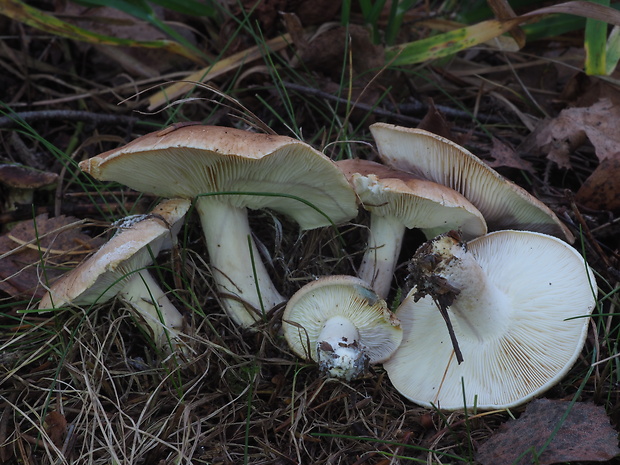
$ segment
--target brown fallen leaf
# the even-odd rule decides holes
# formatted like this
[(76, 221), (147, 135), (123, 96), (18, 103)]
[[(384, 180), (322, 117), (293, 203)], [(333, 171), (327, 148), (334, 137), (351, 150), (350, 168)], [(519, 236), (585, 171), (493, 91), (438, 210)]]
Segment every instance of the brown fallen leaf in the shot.
[(81, 260), (104, 242), (102, 238), (93, 238), (81, 231), (85, 222), (73, 217), (60, 216), (49, 219), (45, 213), (32, 220), (20, 222), (10, 231), (0, 237), (0, 289), (13, 297), (30, 297), (41, 298), (45, 291), (42, 282), (46, 281), (50, 284), (66, 271), (75, 267)]
[[(145, 42), (170, 39), (165, 33), (150, 23), (140, 20), (135, 17), (116, 8), (106, 6), (98, 7), (80, 5), (76, 2), (56, 2), (56, 14), (61, 15), (64, 20), (74, 25), (98, 34), (139, 42)], [(103, 61), (99, 65), (104, 67), (111, 61), (116, 62), (130, 74), (145, 77), (152, 77), (159, 76), (167, 70), (181, 67), (188, 64), (188, 60), (178, 55), (162, 49), (136, 48), (96, 44), (95, 46), (102, 55), (96, 55), (98, 60)], [(188, 28), (179, 25), (183, 23), (176, 18), (178, 14), (157, 5), (153, 5), (154, 12), (165, 21), (189, 42), (196, 45), (195, 35)], [(88, 48), (89, 44), (77, 44), (83, 48)]]
[(56, 411), (50, 411), (45, 418), (44, 426), (45, 430), (49, 436), (53, 444), (60, 448), (62, 445), (66, 434), (67, 428), (67, 421), (65, 417), (60, 413)]
[(556, 118), (545, 121), (533, 132), (526, 139), (521, 146), (524, 151), (531, 151), (544, 154), (562, 168), (571, 168), (570, 161), (570, 153), (585, 143), (587, 138), (594, 147), (598, 159), (603, 160), (617, 154), (620, 143), (620, 133), (617, 128), (620, 124), (620, 108), (607, 98), (603, 98), (589, 107), (571, 108), (563, 110)]
[(383, 47), (373, 44), (369, 30), (362, 26), (352, 24), (346, 27), (340, 25), (329, 28), (323, 28), (311, 38), (303, 49), (298, 51), (300, 60), (307, 69), (320, 72), (333, 78), (335, 82), (339, 82), (343, 66), (343, 58), (346, 49), (351, 53), (354, 75), (358, 76), (370, 70), (377, 71), (383, 67), (385, 60)]
[(602, 160), (599, 165), (585, 181), (579, 189), (576, 195), (576, 200), (581, 204), (589, 208), (596, 210), (620, 211), (620, 151), (613, 156)]
[(428, 100), (428, 109), (422, 120), (417, 127), (419, 129), (423, 129), (443, 137), (463, 146), (464, 144), (464, 137), (458, 137), (452, 130), (453, 124), (446, 119), (444, 114), (437, 109), (433, 101), (430, 97)]
[(298, 0), (287, 3), (294, 8), (294, 12), (301, 20), (305, 26), (316, 24), (323, 24), (332, 20), (340, 10), (342, 1), (340, 0)]
[(530, 162), (520, 157), (516, 151), (496, 138), (492, 138), (492, 146), (490, 155), (494, 160), (485, 162), (492, 168), (503, 167), (510, 167), (534, 173), (534, 168)]
[[(502, 425), (499, 432), (495, 434), (480, 447), (475, 459), (484, 465), (508, 464), (519, 465), (533, 464), (546, 465), (562, 462), (579, 461), (591, 461), (595, 462), (606, 461), (620, 454), (618, 446), (617, 432), (611, 426), (604, 408), (590, 403), (575, 403), (565, 419), (563, 418), (570, 406), (570, 402), (558, 400), (540, 399), (531, 402), (518, 420), (510, 421)], [(560, 423), (561, 426), (547, 447), (542, 449)]]

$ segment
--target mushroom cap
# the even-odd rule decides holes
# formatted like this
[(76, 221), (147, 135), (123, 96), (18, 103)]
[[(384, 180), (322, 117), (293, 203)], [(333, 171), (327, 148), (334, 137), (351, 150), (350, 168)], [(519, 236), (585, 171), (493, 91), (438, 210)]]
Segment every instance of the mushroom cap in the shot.
[(410, 174), (390, 168), (372, 161), (357, 159), (348, 159), (337, 162), (338, 167), (343, 171), (360, 199), (365, 209), (378, 216), (398, 218), (406, 227), (432, 231), (431, 236), (454, 229), (460, 229), (466, 238), (481, 236), (487, 232), (486, 223), (481, 213), (463, 196), (454, 190), (434, 182), (418, 179)]
[(87, 305), (104, 302), (115, 296), (132, 276), (134, 271), (139, 270), (151, 264), (153, 259), (170, 239), (175, 236), (183, 218), (192, 203), (186, 199), (172, 199), (161, 202), (150, 214), (133, 217), (121, 224), (118, 232), (95, 253), (59, 279), (51, 286), (50, 291), (45, 294), (39, 304), (40, 309), (56, 308), (72, 303), (78, 305)]
[[(239, 208), (247, 207), (251, 209), (270, 208), (294, 218), (304, 230), (330, 225), (330, 221), (340, 223), (352, 219), (357, 213), (355, 194), (332, 160), (303, 142), (288, 137), (253, 133), (225, 127), (191, 125), (178, 128), (169, 128), (143, 136), (118, 149), (106, 152), (80, 163), (81, 169), (99, 180), (116, 181), (136, 190), (170, 198), (193, 198), (201, 194), (223, 192), (247, 192), (249, 195), (220, 195), (217, 199)], [(289, 196), (297, 196), (319, 209), (322, 213), (302, 202)]]
[(414, 303), (412, 290), (396, 312), (404, 331), (403, 343), (384, 365), (393, 384), (400, 393), (417, 404), (428, 407), (433, 405), (445, 410), (456, 410), (475, 406), (479, 409), (509, 408), (524, 403), (553, 386), (568, 372), (578, 357), (585, 342), (590, 314), (595, 306), (597, 289), (594, 275), (578, 252), (561, 240), (543, 234), (525, 231), (498, 231), (476, 239), (466, 245), (493, 284), (506, 296), (511, 308), (506, 309), (509, 321), (496, 323), (502, 329), (479, 339), (465, 336), (453, 312), (448, 310), (464, 360), (461, 364), (457, 363), (445, 323), (431, 297), (425, 297)]
[(56, 183), (58, 179), (58, 174), (50, 172), (42, 171), (23, 165), (7, 163), (8, 164), (0, 164), (0, 182), (12, 188), (27, 189), (36, 189), (52, 185)]
[(549, 208), (522, 188), (507, 180), (466, 149), (447, 139), (427, 131), (382, 123), (375, 123), (369, 127), (377, 144), (380, 157), (388, 165), (454, 189), (466, 197), (483, 215), (490, 230), (516, 229), (540, 232), (562, 238), (572, 243), (575, 237)]
[(284, 335), (291, 349), (300, 357), (317, 361), (316, 344), (325, 323), (334, 316), (342, 316), (348, 319), (357, 327), (360, 337), (359, 343), (366, 348), (370, 363), (380, 363), (389, 357), (401, 342), (402, 334), (399, 321), (388, 308), (386, 302), (378, 297), (374, 291), (361, 279), (351, 276), (336, 275), (321, 278), (304, 286), (295, 293), (288, 303), (282, 317)]

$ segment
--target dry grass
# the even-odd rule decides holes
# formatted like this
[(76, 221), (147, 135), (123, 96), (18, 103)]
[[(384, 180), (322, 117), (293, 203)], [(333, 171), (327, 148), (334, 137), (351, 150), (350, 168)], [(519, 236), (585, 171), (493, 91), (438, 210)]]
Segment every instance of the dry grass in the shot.
[[(21, 314), (21, 325), (4, 326), (2, 345), (0, 458), (39, 464), (125, 464), (203, 463), (208, 464), (309, 464), (472, 463), (476, 447), (512, 415), (508, 412), (446, 413), (419, 408), (403, 399), (393, 388), (381, 367), (374, 367), (365, 378), (348, 383), (322, 377), (314, 364), (307, 364), (291, 354), (279, 332), (282, 308), (276, 308), (254, 332), (241, 331), (222, 312), (213, 288), (197, 225), (192, 218), (187, 226), (188, 233), (178, 249), (160, 257), (157, 270), (165, 283), (184, 283), (172, 293), (179, 307), (186, 309), (189, 355), (163, 357), (149, 343), (148, 335), (140, 333), (131, 313), (118, 301), (89, 308), (70, 309), (51, 315)], [(270, 253), (274, 279), (290, 295), (313, 277), (324, 274), (353, 273), (362, 248), (365, 226), (358, 224), (343, 225), (340, 237), (331, 227), (299, 234), (287, 220), (259, 212), (251, 217), (258, 239)], [(583, 383), (581, 398), (615, 405), (618, 392), (609, 388), (615, 373), (616, 359), (597, 365), (590, 378), (584, 379), (591, 361), (615, 350), (613, 317), (594, 318), (584, 355), (563, 382), (547, 394), (553, 398), (572, 398)], [(67, 422), (66, 430), (50, 425), (52, 411), (60, 413)], [(618, 299), (614, 293), (604, 306), (611, 312)], [(343, 250), (342, 238), (351, 252)]]

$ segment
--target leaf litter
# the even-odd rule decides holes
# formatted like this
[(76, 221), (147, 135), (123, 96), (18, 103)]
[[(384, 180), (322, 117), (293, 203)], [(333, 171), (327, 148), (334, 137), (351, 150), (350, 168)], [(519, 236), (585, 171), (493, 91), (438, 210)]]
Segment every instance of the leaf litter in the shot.
[[(195, 217), (183, 237), (178, 270), (162, 269), (159, 276), (168, 286), (192, 329), (189, 360), (162, 359), (137, 331), (118, 301), (87, 310), (68, 308), (44, 324), (15, 329), (15, 320), (6, 319), (0, 333), (0, 348), (16, 357), (0, 358), (2, 461), (18, 459), (25, 463), (138, 463), (369, 464), (408, 463), (412, 460), (430, 463), (476, 463), (475, 455), (510, 416), (504, 412), (468, 415), (427, 410), (408, 403), (392, 388), (379, 366), (362, 379), (349, 384), (318, 378), (316, 368), (297, 359), (279, 338), (281, 309), (275, 309), (253, 333), (244, 333), (232, 325), (222, 311), (212, 287), (211, 274)], [(611, 167), (603, 164), (618, 157), (609, 150), (603, 161), (587, 150), (608, 133), (580, 135), (579, 145), (557, 153), (560, 160), (568, 154), (569, 170), (532, 153), (546, 153), (537, 140), (527, 152), (519, 145), (528, 133), (526, 121), (537, 121), (541, 114), (523, 100), (542, 98), (552, 121), (566, 105), (596, 113), (605, 100), (579, 101), (598, 82), (593, 78), (568, 98), (552, 86), (565, 84), (552, 79), (540, 84), (546, 65), (528, 69), (532, 57), (480, 47), (446, 61), (420, 65), (412, 73), (384, 69), (379, 75), (379, 55), (358, 32), (352, 57), (336, 58), (348, 48), (337, 42), (341, 30), (324, 35), (302, 61), (278, 17), (283, 2), (266, 3), (253, 17), (246, 1), (224, 27), (205, 20), (199, 41), (215, 56), (223, 54), (210, 73), (197, 70), (195, 80), (209, 79), (213, 87), (229, 93), (281, 134), (296, 134), (336, 157), (349, 153), (371, 158), (377, 155), (364, 144), (341, 144), (343, 134), (367, 143), (365, 122), (370, 112), (352, 120), (346, 112), (348, 96), (372, 95), (365, 87), (371, 81), (373, 97), (364, 102), (385, 111), (382, 119), (429, 116), (424, 123), (469, 146), (514, 181), (548, 199), (576, 231), (580, 226), (564, 191), (579, 192), (577, 209), (601, 190), (582, 191), (599, 165), (603, 182), (609, 184)], [(120, 54), (108, 54), (104, 68), (97, 47), (87, 52), (67, 42), (28, 37), (30, 49), (40, 60), (26, 63), (22, 58), (21, 29), (9, 23), (11, 36), (0, 53), (9, 65), (3, 78), (15, 109), (83, 105), (93, 114), (122, 113), (147, 106), (152, 81), (143, 77), (143, 70), (124, 67)], [(340, 238), (331, 231), (299, 231), (284, 218), (262, 213), (249, 215), (255, 233), (270, 258), (270, 269), (279, 288), (288, 295), (320, 274), (354, 273), (363, 248), (368, 217), (342, 228)], [(18, 259), (8, 275), (31, 276), (27, 287), (15, 278), (4, 302), (30, 297), (40, 283), (41, 255), (50, 260), (48, 268), (73, 266), (77, 256), (51, 253), (64, 248), (58, 243), (37, 242), (32, 221), (22, 234), (15, 230), (0, 239), (9, 254), (0, 261), (1, 268), (22, 250), (31, 254)], [(612, 443), (609, 422), (620, 423), (613, 359), (594, 373), (580, 397), (606, 407), (608, 414), (588, 415), (588, 427), (604, 433), (608, 445)], [(550, 399), (577, 395), (572, 380), (587, 371), (593, 353), (601, 360), (616, 354), (612, 338), (618, 335), (613, 316), (600, 316), (598, 329), (592, 329), (583, 357), (559, 388), (546, 394)], [(96, 133), (129, 140), (144, 131), (108, 123), (88, 124), (83, 129), (63, 120), (48, 119), (33, 125), (40, 134), (63, 148), (75, 133), (80, 140)], [(243, 120), (230, 116), (216, 101), (194, 100), (174, 108), (177, 121), (199, 120), (212, 124), (246, 127)], [(619, 245), (612, 229), (617, 222), (612, 211), (591, 211), (583, 216), (584, 224), (603, 245), (610, 268), (618, 267), (613, 254)], [(431, 13), (420, 6), (407, 19), (414, 27), (403, 30), (403, 42), (430, 33), (417, 22)], [(195, 68), (172, 69), (157, 58), (147, 64), (163, 73), (162, 82), (191, 72)], [(237, 26), (246, 19), (267, 26), (263, 43)], [(612, 315), (618, 304), (611, 279), (603, 309)], [(316, 9), (312, 1), (283, 6), (286, 13), (302, 14), (304, 4)], [(79, 173), (64, 178), (65, 190), (86, 191), (90, 188), (73, 184)], [(48, 229), (68, 227), (79, 232), (83, 224), (71, 218)], [(403, 263), (419, 240), (413, 231), (407, 238)], [(67, 421), (41, 421), (48, 406)], [(579, 114), (563, 125), (589, 124), (595, 121)], [(37, 430), (52, 437), (56, 448), (36, 440)], [(157, 95), (160, 106), (174, 98), (168, 89)], [(167, 124), (168, 112), (147, 117), (158, 124)], [(318, 43), (334, 56), (325, 68)], [(337, 101), (306, 91), (317, 85)], [(546, 47), (565, 54), (565, 45), (545, 42)], [(459, 74), (459, 66), (481, 63), (479, 68)], [(525, 98), (518, 78), (526, 75), (528, 94)], [(593, 257), (590, 238), (583, 241), (586, 256)], [(575, 73), (558, 58), (551, 66)], [(345, 252), (339, 247), (341, 237), (355, 247)], [(281, 79), (303, 84), (288, 90)], [(402, 287), (405, 271), (396, 272), (396, 283)], [(567, 457), (551, 450), (548, 461)], [(65, 448), (63, 458), (55, 455), (61, 440)], [(92, 149), (77, 152), (77, 157), (93, 156)], [(610, 205), (597, 200), (590, 209)], [(354, 69), (348, 70), (349, 58), (356, 60)], [(67, 251), (77, 245), (68, 237)], [(98, 151), (115, 147), (104, 142)], [(227, 49), (228, 37), (239, 33)], [(561, 137), (561, 127), (549, 132)], [(85, 254), (98, 244), (86, 245)], [(504, 67), (504, 75), (492, 71)], [(551, 416), (550, 408), (540, 414)]]
[(617, 433), (610, 424), (604, 408), (591, 403), (581, 402), (574, 403), (562, 400), (538, 399), (528, 404), (524, 413), (517, 419), (506, 423), (483, 444), (479, 448), (475, 458), (484, 465), (494, 465), (502, 463), (517, 465), (536, 463), (540, 465), (550, 465), (555, 463), (580, 461), (597, 462), (607, 461), (620, 454), (618, 444)]
[(41, 214), (33, 220), (20, 222), (8, 232), (0, 236), (0, 289), (13, 297), (30, 297), (41, 298), (49, 285), (68, 270), (73, 268), (89, 254), (96, 250), (105, 241), (101, 238), (94, 238), (83, 232), (85, 222), (77, 218), (62, 215), (49, 219), (47, 214)]

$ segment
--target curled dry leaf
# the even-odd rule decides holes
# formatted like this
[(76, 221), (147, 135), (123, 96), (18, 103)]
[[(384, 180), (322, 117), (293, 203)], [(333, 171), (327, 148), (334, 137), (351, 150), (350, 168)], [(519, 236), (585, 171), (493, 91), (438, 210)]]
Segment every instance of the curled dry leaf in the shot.
[(45, 420), (44, 427), (52, 442), (56, 447), (61, 447), (63, 443), (67, 428), (67, 421), (65, 417), (60, 413), (56, 411), (51, 411), (46, 415)]
[(576, 195), (576, 200), (581, 204), (589, 208), (596, 210), (605, 210), (616, 211), (620, 210), (620, 178), (620, 152), (617, 152), (614, 156), (604, 159), (594, 171), (582, 185)]
[(585, 143), (586, 139), (590, 141), (594, 147), (598, 160), (603, 160), (617, 154), (620, 143), (620, 134), (617, 129), (620, 122), (620, 107), (614, 105), (611, 100), (605, 98), (588, 107), (565, 109), (555, 118), (545, 122), (524, 141), (521, 149), (546, 154), (548, 158), (563, 168), (571, 168), (570, 161), (570, 153)]
[(491, 161), (485, 161), (490, 167), (495, 168), (502, 166), (519, 169), (533, 173), (534, 171), (532, 164), (528, 161), (521, 158), (517, 152), (506, 144), (496, 138), (492, 138), (492, 146), (490, 155), (495, 160)]
[[(571, 402), (559, 400), (539, 399), (529, 404), (526, 410), (518, 420), (510, 421), (502, 426), (499, 432), (495, 434), (480, 447), (475, 459), (484, 465), (508, 464), (523, 465), (535, 463), (545, 465), (562, 462), (583, 461), (606, 461), (620, 454), (618, 446), (617, 432), (612, 428), (604, 408), (590, 403), (576, 403), (571, 407)], [(547, 447), (542, 449), (554, 432), (553, 438)], [(570, 412), (564, 420), (563, 417), (570, 407)], [(558, 424), (562, 424), (556, 433), (555, 430)]]
[(50, 284), (67, 270), (73, 268), (89, 253), (104, 243), (102, 238), (93, 238), (81, 231), (85, 223), (73, 217), (61, 216), (49, 219), (44, 213), (33, 220), (20, 222), (9, 232), (0, 237), (0, 289), (12, 296), (41, 298), (45, 291), (41, 281), (46, 281)]
[(299, 53), (301, 61), (308, 69), (330, 75), (337, 83), (342, 72), (343, 56), (346, 56), (345, 51), (351, 52), (354, 75), (358, 76), (370, 70), (378, 71), (384, 64), (384, 51), (382, 47), (373, 44), (369, 30), (362, 26), (352, 24), (348, 27), (340, 26), (326, 27), (322, 28), (308, 41), (306, 45)]

